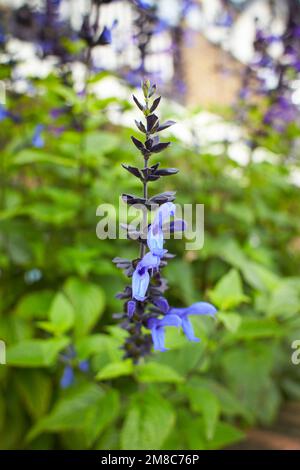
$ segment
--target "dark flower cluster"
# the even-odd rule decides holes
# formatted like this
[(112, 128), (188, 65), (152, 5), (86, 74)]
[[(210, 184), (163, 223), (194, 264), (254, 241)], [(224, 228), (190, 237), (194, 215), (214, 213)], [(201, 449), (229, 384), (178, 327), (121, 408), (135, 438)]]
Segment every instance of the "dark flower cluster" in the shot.
[(97, 46), (102, 46), (111, 44), (112, 40), (112, 30), (116, 24), (115, 21), (111, 27), (106, 26), (101, 30), (99, 30), (100, 9), (103, 4), (111, 3), (115, 0), (92, 0), (91, 5), (91, 9), (89, 13), (84, 16), (80, 32), (79, 33), (79, 37), (84, 40), (89, 48), (93, 48)]
[(157, 83), (165, 86), (165, 81), (163, 71), (160, 67), (158, 61), (156, 69), (150, 69), (149, 64), (151, 58), (155, 57), (156, 52), (153, 52), (152, 39), (157, 36), (166, 33), (169, 38), (169, 44), (163, 47), (158, 53), (168, 54), (172, 57), (174, 73), (168, 87), (165, 88), (170, 93), (174, 92), (179, 100), (185, 95), (186, 91), (184, 76), (185, 72), (182, 51), (184, 43), (190, 42), (192, 31), (186, 19), (194, 11), (201, 11), (201, 4), (196, 0), (180, 0), (178, 7), (178, 12), (176, 20), (170, 21), (167, 16), (162, 17), (159, 7), (158, 2), (150, 2), (142, 0), (129, 0), (135, 11), (134, 22), (134, 32), (132, 37), (133, 43), (137, 48), (139, 53), (139, 65), (133, 70), (127, 71), (121, 75), (134, 87), (138, 87), (142, 77), (147, 76)]
[(99, 23), (100, 9), (102, 4), (111, 2), (103, 0), (99, 1), (95, 0), (92, 1), (90, 10), (83, 18), (82, 25), (80, 31), (75, 31), (68, 20), (60, 18), (60, 9), (61, 0), (46, 0), (42, 8), (38, 9), (26, 3), (20, 7), (13, 11), (10, 21), (10, 30), (13, 35), (19, 39), (35, 43), (38, 47), (38, 51), (42, 57), (53, 55), (59, 58), (63, 64), (64, 63), (77, 59), (80, 52), (73, 52), (78, 49), (70, 47), (69, 42), (74, 43), (79, 39), (84, 40), (88, 48), (92, 48), (99, 45), (106, 45), (112, 43), (112, 27), (106, 26), (99, 32)]
[[(263, 122), (265, 125), (264, 129), (253, 129), (253, 138), (255, 143), (256, 137), (268, 134), (268, 128), (281, 133), (285, 132), (290, 125), (299, 122), (299, 110), (293, 99), (293, 89), (291, 85), (295, 79), (299, 76), (300, 68), (300, 30), (298, 25), (300, 18), (300, 5), (292, 1), (289, 4), (289, 14), (285, 30), (282, 34), (276, 35), (270, 31), (261, 29), (257, 22), (254, 44), (255, 58), (246, 68), (243, 77), (243, 85), (239, 97), (244, 106), (239, 107), (241, 120), (247, 120), (249, 111), (251, 111), (253, 104), (257, 103), (257, 98), (266, 97), (268, 105), (263, 111)], [(281, 48), (282, 53), (274, 56), (272, 51), (274, 44)]]
[(64, 44), (64, 39), (68, 37), (72, 37), (72, 30), (70, 24), (66, 21), (61, 21), (59, 14), (60, 0), (46, 0), (41, 9), (37, 9), (28, 3), (26, 3), (14, 11), (10, 20), (10, 32), (16, 37), (22, 40), (33, 42), (37, 45), (39, 54), (43, 57), (50, 55), (56, 55), (62, 62), (66, 62), (71, 59), (70, 55)]
[[(165, 234), (185, 230), (185, 221), (178, 219), (174, 219), (176, 208), (174, 203), (175, 197), (175, 192), (168, 191), (150, 196), (148, 192), (148, 183), (163, 177), (174, 175), (179, 171), (175, 168), (161, 168), (159, 163), (151, 165), (149, 161), (152, 155), (159, 153), (168, 148), (171, 142), (160, 142), (159, 133), (173, 125), (173, 120), (161, 124), (155, 112), (160, 104), (161, 97), (154, 98), (156, 86), (150, 84), (149, 80), (145, 80), (142, 85), (145, 102), (143, 105), (134, 95), (134, 102), (145, 117), (145, 121), (136, 121), (136, 126), (144, 135), (144, 142), (132, 136), (132, 141), (143, 157), (143, 167), (139, 168), (123, 164), (123, 168), (141, 181), (143, 185), (143, 195), (122, 194), (123, 200), (129, 205), (137, 205), (143, 212), (143, 223), (140, 232), (130, 226), (126, 226), (128, 238), (136, 240), (140, 245), (140, 252), (139, 257), (133, 261), (121, 258), (114, 258), (114, 262), (131, 280), (131, 285), (127, 285), (117, 297), (125, 301), (123, 314), (115, 314), (115, 318), (122, 320), (121, 326), (129, 333), (124, 345), (124, 358), (130, 358), (137, 363), (141, 357), (150, 354), (153, 345), (155, 350), (165, 351), (165, 327), (181, 327), (189, 340), (198, 341), (194, 334), (192, 325), (189, 319), (189, 315), (214, 315), (217, 311), (212, 305), (205, 302), (198, 302), (186, 308), (171, 308), (164, 294), (167, 289), (167, 281), (162, 277), (161, 270), (173, 256), (164, 248)], [(152, 222), (148, 224), (148, 211), (156, 211)]]

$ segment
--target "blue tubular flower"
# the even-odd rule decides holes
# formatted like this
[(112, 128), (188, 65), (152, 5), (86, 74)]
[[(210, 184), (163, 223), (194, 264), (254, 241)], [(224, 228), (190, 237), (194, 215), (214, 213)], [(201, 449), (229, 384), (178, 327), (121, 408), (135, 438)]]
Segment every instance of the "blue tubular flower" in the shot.
[(150, 281), (150, 276), (148, 270), (158, 269), (160, 261), (160, 258), (154, 255), (150, 252), (148, 252), (137, 265), (136, 269), (133, 274), (132, 279), (132, 297), (140, 301), (144, 301), (146, 297), (146, 292), (148, 288)]
[(149, 249), (152, 254), (158, 257), (162, 257), (164, 253), (163, 245), (164, 243), (163, 233), (161, 229), (156, 229), (151, 225), (149, 228), (147, 236), (147, 244)]
[(42, 134), (44, 127), (42, 124), (40, 124), (36, 126), (33, 137), (32, 138), (32, 145), (36, 148), (40, 148), (44, 147), (44, 140)]
[(132, 276), (132, 297), (141, 301), (145, 300), (150, 278), (148, 270), (159, 269), (160, 260), (167, 251), (163, 247), (164, 240), (162, 227), (164, 222), (169, 221), (170, 217), (175, 215), (176, 205), (170, 202), (167, 202), (159, 207), (154, 220), (149, 228), (147, 238), (147, 244), (150, 251), (142, 259), (138, 264)]
[(66, 366), (65, 366), (62, 377), (60, 381), (60, 386), (63, 388), (68, 388), (74, 381), (74, 372), (72, 366), (68, 365)]
[(179, 316), (171, 314), (167, 314), (164, 318), (160, 319), (154, 318), (149, 318), (147, 326), (151, 330), (152, 338), (155, 350), (163, 352), (168, 350), (165, 347), (165, 326), (171, 326), (180, 327), (182, 324), (181, 318)]
[(171, 202), (167, 202), (167, 203), (162, 204), (157, 211), (155, 219), (152, 225), (157, 226), (161, 229), (164, 222), (168, 221), (170, 218), (175, 216), (176, 208), (175, 204)]
[(217, 311), (213, 305), (206, 302), (197, 302), (186, 308), (171, 308), (168, 313), (168, 315), (176, 315), (180, 317), (182, 322), (182, 326), (184, 333), (189, 340), (197, 342), (200, 341), (196, 336), (195, 338), (193, 327), (189, 319), (189, 315), (201, 315), (210, 316), (214, 317)]
[(150, 280), (150, 276), (147, 269), (144, 267), (140, 268), (136, 267), (138, 268), (134, 271), (132, 278), (132, 297), (139, 301), (144, 301), (146, 297), (146, 293), (149, 285)]
[(161, 205), (157, 211), (155, 218), (153, 222), (150, 226), (148, 231), (147, 240), (148, 249), (149, 248), (153, 255), (160, 257), (164, 255), (165, 251), (163, 248), (164, 239), (163, 236), (163, 224), (169, 221), (170, 217), (175, 216), (176, 206), (172, 202), (168, 202)]
[(152, 269), (150, 270), (158, 269), (159, 267), (160, 261), (160, 257), (156, 255), (151, 252), (149, 252), (142, 258), (143, 259), (139, 262), (138, 267), (143, 268)]
[(187, 225), (185, 221), (181, 219), (179, 219), (177, 220), (171, 221), (168, 228), (169, 228), (170, 232), (171, 233), (178, 232), (182, 232), (186, 231), (187, 227)]

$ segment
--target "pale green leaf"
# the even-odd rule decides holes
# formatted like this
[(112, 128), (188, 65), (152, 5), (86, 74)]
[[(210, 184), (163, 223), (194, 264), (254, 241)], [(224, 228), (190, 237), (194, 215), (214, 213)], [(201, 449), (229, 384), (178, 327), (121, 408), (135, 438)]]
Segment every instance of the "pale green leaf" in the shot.
[(220, 412), (220, 405), (219, 401), (213, 393), (209, 390), (205, 388), (196, 387), (188, 386), (186, 389), (190, 401), (191, 407), (193, 411), (202, 414), (205, 427), (205, 432), (207, 440), (211, 440), (214, 436), (215, 431), (219, 416)]
[(105, 295), (102, 289), (95, 284), (76, 278), (69, 278), (64, 286), (64, 290), (68, 298), (72, 304), (75, 312), (74, 325), (74, 332), (77, 337), (84, 336), (93, 328), (100, 317), (103, 314), (105, 305)]
[(238, 271), (235, 269), (231, 269), (228, 273), (221, 278), (214, 288), (214, 289), (209, 292), (210, 297), (212, 301), (216, 306), (222, 310), (228, 310), (237, 306), (243, 302), (248, 301), (248, 297), (243, 293), (243, 288), (241, 278)]
[(74, 310), (72, 305), (63, 293), (58, 293), (54, 298), (51, 304), (49, 314), (49, 322), (38, 322), (39, 326), (47, 331), (51, 332), (55, 334), (62, 334), (69, 330), (72, 326), (74, 322)]
[(105, 366), (97, 373), (96, 378), (98, 380), (108, 380), (120, 377), (121, 376), (125, 376), (130, 375), (134, 372), (134, 367), (132, 361), (128, 359), (129, 360), (125, 360), (118, 362), (113, 362)]
[(87, 421), (90, 422), (91, 418), (88, 411), (91, 407), (95, 413), (95, 406), (99, 406), (100, 402), (104, 395), (104, 392), (97, 385), (89, 383), (91, 384), (82, 384), (76, 388), (72, 388), (66, 391), (65, 395), (57, 401), (52, 410), (49, 414), (41, 419), (31, 430), (28, 436), (29, 440), (33, 439), (42, 432), (59, 432), (69, 430), (84, 428)]
[(69, 344), (69, 339), (62, 337), (63, 338), (40, 340), (41, 339), (24, 340), (8, 348), (7, 353), (7, 364), (12, 366), (25, 367), (47, 367), (53, 364), (55, 361), (59, 352)]
[(237, 331), (240, 325), (242, 320), (240, 315), (236, 313), (228, 312), (224, 313), (222, 312), (218, 312), (217, 318), (223, 323), (226, 329), (233, 333)]
[(146, 390), (141, 393), (135, 395), (132, 399), (132, 403), (127, 413), (121, 433), (121, 449), (126, 450), (140, 450), (153, 449), (157, 450), (161, 448), (166, 438), (167, 438), (175, 423), (175, 414), (169, 402), (161, 397), (157, 392)]
[(184, 381), (184, 378), (177, 373), (173, 368), (167, 365), (156, 362), (150, 362), (137, 366), (135, 371), (137, 379), (141, 382), (158, 383), (180, 383)]

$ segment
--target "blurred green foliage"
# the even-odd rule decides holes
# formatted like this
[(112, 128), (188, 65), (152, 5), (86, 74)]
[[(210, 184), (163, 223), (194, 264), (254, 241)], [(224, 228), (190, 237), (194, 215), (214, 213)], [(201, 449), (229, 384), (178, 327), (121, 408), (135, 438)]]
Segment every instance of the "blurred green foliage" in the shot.
[[(120, 192), (139, 191), (134, 179), (121, 169), (121, 162), (138, 164), (138, 154), (130, 142), (131, 129), (115, 126), (109, 120), (105, 109), (113, 103), (120, 111), (131, 108), (131, 103), (115, 99), (101, 100), (90, 93), (85, 100), (53, 74), (43, 80), (35, 81), (36, 96), (8, 94), (8, 109), (21, 117), (20, 123), (7, 119), (1, 121), (0, 298), (0, 338), (7, 344), (7, 366), (0, 365), (0, 448), (5, 449), (218, 449), (243, 439), (243, 428), (256, 423), (268, 424), (273, 421), (283, 398), (300, 398), (300, 368), (291, 364), (291, 341), (300, 338), (300, 277), (298, 273), (300, 254), (299, 189), (290, 182), (291, 169), (286, 164), (262, 162), (241, 166), (224, 154), (217, 156), (187, 148), (177, 141), (163, 156), (165, 166), (178, 167), (181, 173), (167, 181), (169, 190), (178, 190), (178, 203), (205, 203), (205, 242), (203, 250), (186, 252), (182, 241), (170, 241), (168, 247), (179, 256), (165, 269), (170, 285), (169, 299), (172, 306), (184, 306), (196, 301), (209, 300), (219, 308), (216, 322), (206, 318), (193, 318), (195, 330), (202, 340), (200, 344), (188, 343), (178, 331), (168, 331), (167, 340), (170, 351), (156, 354), (136, 367), (122, 359), (121, 344), (125, 334), (112, 319), (112, 313), (120, 311), (122, 304), (113, 297), (126, 281), (110, 260), (115, 256), (137, 257), (135, 244), (124, 240), (98, 240), (95, 231), (97, 222), (96, 209), (100, 203), (118, 204)], [(64, 368), (63, 356), (71, 344), (78, 354), (72, 359), (76, 381), (66, 389), (59, 387)], [(43, 148), (33, 148), (31, 141), (35, 125), (45, 124)], [(81, 360), (90, 360), (89, 373), (82, 372), (77, 366)], [(57, 108), (64, 110), (54, 117), (51, 111)], [(100, 73), (93, 81), (102, 82)]]

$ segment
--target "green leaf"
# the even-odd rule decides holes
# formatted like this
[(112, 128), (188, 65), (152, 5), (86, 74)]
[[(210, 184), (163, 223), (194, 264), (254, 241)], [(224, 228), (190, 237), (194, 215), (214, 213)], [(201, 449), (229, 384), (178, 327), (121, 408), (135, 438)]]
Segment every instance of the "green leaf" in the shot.
[(78, 165), (76, 161), (63, 157), (57, 156), (56, 154), (52, 154), (47, 152), (35, 149), (36, 150), (30, 149), (26, 149), (16, 154), (12, 162), (15, 165), (22, 165), (38, 163), (49, 163), (53, 165), (56, 165), (70, 167), (77, 167)]
[(16, 315), (28, 319), (36, 318), (43, 319), (47, 318), (47, 315), (52, 301), (54, 296), (54, 291), (46, 290), (39, 291), (27, 294), (21, 298), (16, 308)]
[(133, 374), (134, 368), (132, 361), (128, 359), (129, 360), (124, 360), (119, 362), (115, 362), (108, 364), (105, 366), (97, 373), (96, 378), (98, 380), (107, 380), (117, 378), (121, 376), (125, 376)]
[(93, 131), (86, 134), (85, 138), (85, 142), (86, 150), (88, 153), (97, 157), (101, 152), (102, 154), (109, 153), (116, 149), (120, 143), (119, 138), (116, 134), (105, 132), (101, 132), (97, 131)]
[(87, 334), (94, 326), (104, 311), (105, 303), (105, 295), (102, 289), (96, 285), (77, 278), (69, 278), (64, 287), (64, 291), (71, 302), (75, 310), (74, 329), (75, 336), (79, 337)]
[(187, 342), (184, 336), (184, 345), (179, 349), (171, 349), (163, 354), (158, 354), (155, 360), (161, 364), (166, 365), (170, 367), (174, 370), (181, 376), (185, 376), (192, 371), (198, 368), (205, 359), (205, 355), (204, 353), (205, 347), (203, 341), (199, 343), (191, 342)]
[(211, 440), (214, 436), (214, 435), (220, 412), (220, 405), (219, 401), (213, 393), (209, 390), (205, 388), (193, 387), (188, 386), (186, 389), (188, 395), (192, 410), (195, 412), (202, 414), (205, 427), (206, 439)]
[(184, 381), (184, 378), (177, 373), (174, 369), (167, 365), (154, 362), (149, 362), (138, 366), (135, 370), (136, 376), (138, 381), (148, 383), (180, 383)]
[(242, 339), (268, 338), (273, 338), (278, 337), (285, 336), (287, 331), (285, 326), (281, 325), (272, 319), (268, 319), (262, 318), (260, 319), (248, 317), (244, 317), (237, 331), (233, 333), (230, 337), (235, 340)]
[(222, 277), (213, 290), (209, 292), (210, 297), (213, 303), (222, 310), (228, 310), (237, 306), (243, 302), (248, 301), (248, 297), (244, 295), (242, 285), (241, 277), (236, 269), (231, 269), (226, 275)]
[(219, 422), (216, 427), (214, 437), (208, 444), (207, 447), (208, 450), (219, 449), (223, 448), (236, 443), (244, 439), (245, 437), (244, 433), (236, 427), (228, 423), (223, 422)]
[(50, 404), (51, 395), (52, 389), (51, 378), (43, 372), (38, 370), (19, 370), (16, 375), (17, 381), (17, 385), (20, 395), (29, 414), (36, 420), (46, 413)]
[(191, 264), (185, 261), (181, 260), (173, 260), (172, 265), (166, 266), (166, 275), (170, 283), (171, 287), (175, 287), (175, 292), (182, 297), (183, 301), (188, 305), (199, 300), (198, 297), (198, 293), (195, 287), (194, 276)]
[(89, 408), (86, 414), (85, 423), (83, 431), (86, 437), (88, 448), (92, 445), (101, 432), (117, 418), (119, 413), (120, 407), (120, 403), (119, 394), (117, 390), (108, 390), (105, 394), (97, 403), (95, 407)]
[[(101, 352), (107, 348), (107, 344), (111, 341), (113, 341), (113, 339), (107, 335), (101, 334), (94, 334), (77, 339), (75, 343), (77, 353), (79, 358), (85, 359), (94, 354)], [(115, 341), (114, 346), (118, 348), (118, 344)]]
[(294, 380), (290, 378), (285, 378), (287, 379), (282, 380), (281, 385), (285, 393), (288, 397), (291, 400), (295, 400), (299, 401), (300, 399), (300, 385), (299, 380)]
[(84, 428), (87, 421), (90, 422), (91, 418), (88, 411), (91, 407), (95, 413), (95, 407), (99, 406), (100, 402), (104, 395), (103, 391), (96, 384), (81, 384), (80, 386), (67, 390), (65, 395), (61, 399), (57, 401), (49, 415), (42, 418), (31, 430), (27, 438), (31, 440), (36, 437), (42, 432), (59, 432), (69, 430)]
[(283, 281), (277, 287), (272, 293), (271, 298), (268, 305), (267, 313), (269, 316), (278, 317), (278, 316), (286, 318), (290, 317), (294, 315), (300, 311), (300, 300), (299, 296), (298, 291), (295, 286)]
[(277, 285), (278, 285), (279, 279), (277, 275), (264, 266), (254, 262), (248, 261), (250, 262), (245, 262), (241, 268), (242, 273), (245, 279), (248, 283), (250, 285), (254, 288), (260, 290), (267, 290), (265, 291), (276, 289)]
[(79, 360), (80, 359), (85, 359), (91, 356), (94, 356), (94, 369), (99, 370), (105, 365), (112, 362), (118, 362), (122, 361), (123, 352), (122, 352), (121, 348), (123, 341), (108, 335), (100, 334), (95, 334), (83, 338), (79, 338), (75, 343), (75, 345)]
[(7, 345), (11, 345), (31, 338), (33, 334), (33, 329), (31, 324), (25, 320), (14, 315), (7, 315), (1, 316), (0, 314), (0, 336), (1, 340), (5, 341)]
[(55, 334), (62, 334), (70, 329), (74, 322), (74, 310), (72, 305), (63, 293), (58, 293), (54, 298), (51, 304), (49, 314), (49, 322), (38, 322), (39, 326), (47, 331), (51, 332)]
[(251, 342), (251, 347), (243, 345), (243, 348), (232, 348), (225, 352), (222, 357), (222, 364), (224, 369), (225, 381), (228, 387), (248, 410), (253, 419), (258, 419), (264, 424), (270, 424), (274, 418), (280, 404), (280, 397), (278, 389), (275, 385), (271, 376), (272, 370), (274, 366), (274, 358), (276, 354), (276, 349), (274, 345), (268, 343), (264, 344)]
[(221, 409), (222, 414), (226, 416), (232, 417), (237, 416), (241, 416), (246, 419), (248, 419), (249, 415), (248, 411), (246, 409), (234, 395), (230, 390), (213, 379), (195, 377), (190, 380), (189, 385), (192, 388), (206, 388), (211, 391), (214, 395), (219, 401)]
[(236, 313), (226, 312), (227, 313), (219, 312), (218, 313), (217, 318), (220, 320), (229, 331), (234, 333), (238, 330), (242, 320), (240, 315)]
[(142, 450), (153, 449), (157, 450), (161, 448), (166, 438), (167, 438), (175, 423), (175, 414), (169, 402), (161, 397), (158, 392), (147, 390), (144, 392), (134, 395), (132, 399), (132, 403), (127, 413), (121, 433), (121, 449), (126, 450)]
[(51, 323), (55, 326), (56, 330), (61, 332), (66, 331), (73, 325), (74, 319), (74, 311), (70, 303), (67, 298), (63, 294), (59, 293), (55, 297), (51, 305), (49, 316)]
[(248, 226), (252, 226), (254, 222), (255, 216), (252, 207), (247, 204), (243, 203), (233, 203), (229, 202), (225, 204), (224, 211), (229, 215), (235, 218), (240, 222), (244, 223)]
[(8, 348), (7, 353), (7, 364), (12, 366), (23, 367), (47, 367), (53, 364), (55, 361), (59, 352), (69, 344), (69, 338), (62, 338), (42, 340), (40, 339), (24, 340)]
[(195, 417), (183, 410), (179, 411), (180, 442), (181, 444), (178, 448), (178, 450), (182, 449), (182, 438), (184, 438), (184, 448), (188, 448), (190, 450), (201, 450), (220, 449), (240, 441), (244, 438), (244, 433), (232, 425), (219, 421), (216, 425), (214, 436), (212, 439), (208, 440), (206, 436), (204, 417)]

